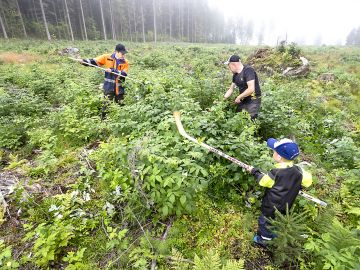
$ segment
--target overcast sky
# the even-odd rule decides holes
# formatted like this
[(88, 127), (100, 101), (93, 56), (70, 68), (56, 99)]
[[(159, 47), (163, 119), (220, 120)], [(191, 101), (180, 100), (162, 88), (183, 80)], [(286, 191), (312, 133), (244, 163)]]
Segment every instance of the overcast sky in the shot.
[[(295, 42), (309, 45), (317, 43), (324, 44), (345, 44), (346, 38), (350, 31), (354, 28), (360, 26), (360, 0), (342, 0), (338, 1), (324, 0), (234, 0), (209, 0), (211, 6), (216, 7), (224, 13), (226, 18), (240, 16), (247, 20), (252, 20), (254, 24), (254, 32), (255, 36), (261, 27), (265, 27), (265, 43), (271, 45), (276, 44), (277, 40), (285, 39), (286, 33), (288, 42)], [(253, 39), (252, 43), (257, 45), (257, 39)]]

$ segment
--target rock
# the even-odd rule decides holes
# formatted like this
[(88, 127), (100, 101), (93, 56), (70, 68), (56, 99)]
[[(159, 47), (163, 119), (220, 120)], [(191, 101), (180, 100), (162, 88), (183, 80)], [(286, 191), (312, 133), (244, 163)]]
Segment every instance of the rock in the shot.
[(4, 197), (5, 197), (13, 192), (18, 183), (18, 180), (15, 176), (8, 172), (5, 171), (0, 173), (0, 191)]
[(285, 76), (295, 77), (299, 77), (304, 76), (309, 73), (310, 69), (310, 65), (308, 60), (304, 57), (300, 57), (300, 59), (302, 62), (302, 66), (298, 68), (290, 67), (286, 68), (283, 72), (282, 74)]
[(70, 48), (65, 48), (60, 51), (58, 51), (58, 54), (62, 56), (66, 56), (79, 57), (80, 50), (78, 48), (68, 47)]
[(4, 219), (6, 211), (7, 205), (7, 204), (1, 191), (0, 192), (0, 225), (5, 221)]
[(324, 73), (318, 76), (318, 80), (322, 82), (331, 82), (335, 81), (335, 75), (332, 73)]

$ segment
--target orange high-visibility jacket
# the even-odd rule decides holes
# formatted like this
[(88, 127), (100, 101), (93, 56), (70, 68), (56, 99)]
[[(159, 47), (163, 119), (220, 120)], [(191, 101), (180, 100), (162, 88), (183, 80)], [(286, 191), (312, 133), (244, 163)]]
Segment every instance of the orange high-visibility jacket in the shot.
[[(129, 65), (128, 61), (125, 58), (121, 59), (115, 59), (115, 53), (112, 54), (104, 54), (94, 59), (87, 59), (86, 62), (99, 66), (103, 66), (106, 68), (110, 68), (112, 72), (118, 73), (118, 74), (123, 76), (127, 76)], [(118, 95), (121, 87), (122, 87), (121, 83), (126, 78), (118, 76), (112, 73), (105, 72), (104, 84), (103, 89), (107, 91), (115, 90), (116, 95)]]

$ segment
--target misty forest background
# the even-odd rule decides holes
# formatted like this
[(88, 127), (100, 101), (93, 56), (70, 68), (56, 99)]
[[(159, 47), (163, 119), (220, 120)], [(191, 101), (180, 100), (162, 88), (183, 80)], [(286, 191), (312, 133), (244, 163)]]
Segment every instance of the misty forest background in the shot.
[[(264, 24), (255, 30), (253, 21), (244, 19), (240, 16), (226, 20), (225, 15), (219, 11), (210, 7), (207, 0), (175, 0), (169, 1), (163, 0), (72, 0), (0, 0), (0, 10), (1, 36), (5, 38), (36, 38), (52, 40), (64, 39), (71, 40), (98, 40), (117, 39), (135, 42), (161, 41), (201, 43), (235, 43), (248, 44), (252, 40), (261, 45), (264, 40), (265, 31), (271, 31), (270, 27)], [(360, 26), (353, 29), (347, 36), (346, 45), (360, 45)]]

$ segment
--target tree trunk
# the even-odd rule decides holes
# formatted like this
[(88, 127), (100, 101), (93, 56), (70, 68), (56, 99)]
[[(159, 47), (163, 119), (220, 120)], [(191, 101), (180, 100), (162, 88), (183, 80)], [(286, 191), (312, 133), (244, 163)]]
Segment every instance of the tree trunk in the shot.
[(189, 3), (187, 6), (187, 28), (188, 42), (190, 42), (190, 16)]
[(193, 29), (194, 39), (194, 43), (196, 43), (196, 14), (194, 19), (193, 26), (194, 26)]
[(81, 16), (84, 30), (85, 39), (86, 41), (88, 40), (86, 27), (84, 15), (83, 11), (82, 0), (79, 0), (81, 12)]
[(156, 44), (157, 40), (157, 35), (156, 20), (156, 0), (153, 0), (153, 15), (154, 31), (154, 41)]
[(171, 1), (169, 1), (169, 38), (171, 42), (172, 39), (172, 14)]
[(129, 31), (130, 39), (131, 43), (133, 41), (132, 34), (131, 26), (130, 13), (130, 9), (128, 5), (127, 6), (127, 11), (128, 23)]
[(66, 26), (67, 26), (66, 29), (66, 34), (65, 32), (65, 28), (64, 31), (64, 35), (66, 39), (70, 39), (71, 37), (69, 28), (67, 20), (67, 15), (65, 6), (64, 1), (62, 1), (60, 2), (62, 6), (63, 16), (64, 21)]
[(32, 10), (36, 20), (36, 22), (39, 22), (39, 19), (37, 15), (37, 11), (34, 0), (32, 0), (32, 4), (33, 6)]
[(113, 11), (112, 11), (113, 9), (111, 4), (111, 0), (109, 0), (110, 17), (111, 24), (112, 34), (112, 39), (115, 40), (116, 40), (115, 31), (113, 16)]
[(67, 0), (64, 0), (66, 12), (67, 18), (69, 25), (70, 33), (72, 42), (73, 40), (74, 42), (74, 37), (72, 27), (70, 18), (67, 4)]
[(20, 19), (24, 33), (24, 35), (27, 39), (27, 34), (23, 19), (20, 8), (19, 7), (18, 0), (15, 0), (18, 11), (20, 18)]
[(134, 2), (133, 7), (133, 14), (134, 24), (135, 38), (136, 43), (138, 40), (137, 25), (136, 13), (135, 9), (136, 7), (136, 3), (134, 0), (133, 4)]
[[(181, 20), (181, 41), (183, 41), (184, 35), (184, 14), (183, 9), (180, 10), (181, 18), (180, 16)], [(181, 3), (182, 0), (180, 0)]]
[(78, 24), (76, 24), (80, 30), (81, 39), (84, 40), (85, 40), (85, 37), (83, 27), (81, 15), (81, 12), (78, 10), (76, 10), (76, 14), (78, 15)]
[(5, 27), (4, 22), (3, 24), (3, 20), (0, 12), (0, 23), (2, 28), (3, 34), (5, 39), (8, 39), (7, 33)]
[(57, 28), (58, 38), (61, 39), (61, 35), (60, 33), (58, 19), (57, 14), (57, 10), (55, 4), (54, 0), (53, 2), (52, 0), (52, 4), (55, 17), (56, 24)]
[(103, 29), (104, 39), (107, 40), (106, 33), (106, 29), (104, 17), (102, 4), (102, 0), (99, 0), (100, 4), (101, 17), (102, 21)]
[(145, 35), (145, 27), (144, 18), (143, 5), (141, 5), (141, 9), (142, 23), (142, 32), (143, 40), (144, 44), (146, 42)]
[(45, 14), (42, 0), (40, 0), (41, 11), (42, 13), (44, 23), (47, 36), (48, 40), (51, 41), (51, 37), (49, 32), (47, 23)]
[(120, 36), (121, 40), (124, 40), (124, 29), (123, 28), (124, 24), (120, 23)]
[(178, 37), (180, 40), (181, 36), (181, 4), (180, 0), (178, 0)]

